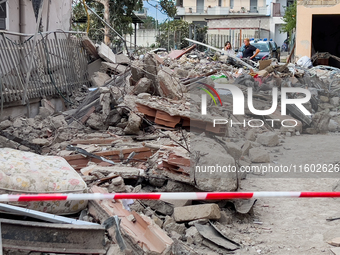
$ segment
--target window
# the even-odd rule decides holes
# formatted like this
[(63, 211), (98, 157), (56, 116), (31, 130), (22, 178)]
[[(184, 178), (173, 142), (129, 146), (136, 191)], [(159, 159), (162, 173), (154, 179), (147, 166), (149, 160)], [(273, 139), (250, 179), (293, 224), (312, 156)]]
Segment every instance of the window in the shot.
[(222, 5), (222, 0), (218, 0), (218, 6), (221, 7)]
[(0, 5), (0, 30), (5, 30), (6, 28), (6, 23), (7, 13), (6, 2), (5, 2)]
[(234, 7), (234, 0), (230, 0), (230, 9), (233, 9)]

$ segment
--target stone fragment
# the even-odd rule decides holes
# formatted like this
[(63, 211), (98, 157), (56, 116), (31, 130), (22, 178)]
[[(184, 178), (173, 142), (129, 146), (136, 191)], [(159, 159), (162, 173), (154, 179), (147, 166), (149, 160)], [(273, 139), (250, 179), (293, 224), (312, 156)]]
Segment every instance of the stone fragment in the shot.
[(141, 124), (142, 123), (142, 119), (137, 115), (136, 114), (131, 112), (129, 117), (127, 126), (125, 127), (124, 132), (127, 135), (135, 135), (139, 133)]
[(265, 150), (260, 148), (253, 148), (249, 150), (249, 154), (250, 160), (254, 163), (269, 163), (270, 161), (270, 157), (269, 153)]
[(92, 113), (86, 123), (87, 123), (87, 125), (91, 128), (95, 130), (98, 130), (103, 129), (104, 125), (103, 124), (103, 120), (102, 122), (101, 116), (95, 113)]
[(105, 85), (105, 84), (110, 78), (110, 76), (105, 73), (99, 72), (95, 72), (93, 76), (92, 75), (90, 79), (93, 87), (100, 87), (104, 85)]
[(46, 139), (36, 138), (37, 139), (33, 139), (32, 142), (32, 143), (37, 145), (44, 146), (49, 145), (50, 142)]
[(150, 79), (143, 77), (145, 78), (140, 79), (135, 86), (133, 90), (133, 92), (136, 96), (137, 95), (141, 93), (145, 93), (149, 91), (151, 86), (152, 86), (152, 81)]
[(257, 137), (256, 142), (257, 142), (265, 146), (271, 147), (276, 146), (279, 144), (279, 139), (278, 135), (274, 132), (265, 132), (267, 133), (259, 134)]
[(12, 126), (13, 123), (12, 122), (8, 120), (3, 120), (5, 121), (0, 122), (0, 130), (2, 130), (6, 129), (11, 126)]

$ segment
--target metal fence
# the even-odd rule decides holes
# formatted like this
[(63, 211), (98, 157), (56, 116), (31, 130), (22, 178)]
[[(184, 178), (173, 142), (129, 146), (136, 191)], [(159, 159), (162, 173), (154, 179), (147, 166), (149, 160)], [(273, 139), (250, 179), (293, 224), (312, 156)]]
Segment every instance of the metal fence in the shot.
[[(232, 45), (233, 48), (239, 48), (245, 38), (251, 38), (255, 35), (247, 34), (233, 33), (233, 37), (232, 35), (214, 34), (208, 34), (206, 39), (207, 43), (208, 44), (217, 48), (221, 48), (221, 49), (225, 46), (225, 42), (230, 41)], [(239, 37), (241, 36), (242, 38)]]
[[(88, 62), (87, 55), (81, 44), (81, 39), (71, 34), (60, 34), (54, 33), (41, 35), (36, 44), (34, 54), (32, 54), (33, 36), (29, 37), (24, 42), (20, 42), (19, 36), (15, 36), (17, 40), (13, 40), (13, 35), (0, 33), (0, 88), (1, 104), (15, 101), (24, 100), (25, 88), (27, 88), (26, 92), (28, 99), (37, 98), (44, 96), (50, 96), (60, 94), (69, 94), (70, 91), (84, 84), (87, 85), (89, 82), (87, 70), (87, 64)], [(26, 87), (26, 78), (28, 71), (30, 59), (33, 57), (33, 62), (28, 83)]]

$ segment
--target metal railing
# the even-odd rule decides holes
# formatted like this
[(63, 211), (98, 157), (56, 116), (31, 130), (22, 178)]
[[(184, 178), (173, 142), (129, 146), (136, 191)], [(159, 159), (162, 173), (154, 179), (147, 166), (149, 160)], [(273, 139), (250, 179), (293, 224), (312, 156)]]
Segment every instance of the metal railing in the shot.
[(15, 36), (20, 35), (29, 37), (24, 42), (20, 42), (19, 37), (13, 41), (13, 33), (0, 31), (0, 88), (1, 104), (23, 100), (26, 80), (26, 76), (28, 71), (30, 58), (33, 58), (33, 64), (26, 91), (28, 99), (38, 98), (44, 96), (49, 96), (68, 93), (72, 90), (80, 86), (89, 84), (87, 69), (88, 59), (87, 55), (82, 46), (81, 39), (66, 33), (61, 35), (56, 32), (42, 34), (36, 45), (34, 54), (32, 54), (32, 48), (33, 40), (31, 40), (32, 36), (14, 33)]
[(177, 6), (177, 15), (199, 15), (197, 14), (206, 15), (266, 15), (268, 11), (268, 9), (266, 6), (254, 7), (251, 9), (242, 8), (240, 9), (230, 9), (230, 7), (212, 6), (206, 5), (204, 6)]

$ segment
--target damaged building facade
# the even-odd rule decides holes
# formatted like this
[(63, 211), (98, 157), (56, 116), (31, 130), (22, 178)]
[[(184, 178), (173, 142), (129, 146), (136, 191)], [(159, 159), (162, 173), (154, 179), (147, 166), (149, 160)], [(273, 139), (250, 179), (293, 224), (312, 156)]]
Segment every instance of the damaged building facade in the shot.
[[(321, 53), (327, 52), (333, 56), (340, 57), (339, 45), (340, 37), (338, 32), (338, 28), (340, 25), (340, 2), (336, 0), (324, 0), (322, 1), (297, 1), (297, 11), (296, 34), (296, 55), (297, 59), (303, 56), (307, 56), (311, 58), (316, 52)], [(336, 67), (340, 67), (339, 61), (333, 58), (326, 57), (322, 63)]]
[[(88, 78), (86, 73), (87, 57), (82, 48), (79, 36), (83, 33), (70, 32), (71, 25), (72, 5), (72, 0), (54, 1), (46, 1), (13, 0), (2, 3), (0, 13), (1, 34), (0, 39), (0, 56), (2, 60), (0, 64), (1, 102), (1, 119), (11, 116), (15, 116), (29, 112), (32, 117), (39, 113), (40, 101), (42, 97), (55, 97), (52, 101), (55, 108), (59, 110), (65, 109), (61, 94), (67, 95), (74, 88), (88, 84)], [(41, 21), (39, 25), (35, 25), (41, 7)]]

